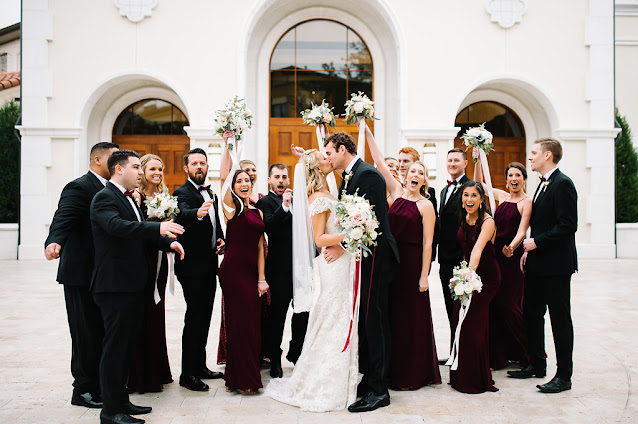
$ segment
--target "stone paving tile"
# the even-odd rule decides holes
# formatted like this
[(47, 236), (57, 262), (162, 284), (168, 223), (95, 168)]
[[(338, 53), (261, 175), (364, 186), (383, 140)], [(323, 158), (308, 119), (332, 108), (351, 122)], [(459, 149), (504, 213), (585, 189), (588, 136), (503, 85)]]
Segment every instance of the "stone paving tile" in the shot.
[[(237, 424), (307, 424), (340, 423), (350, 424), (487, 423), (505, 424), (522, 422), (526, 424), (565, 423), (621, 424), (638, 422), (638, 405), (633, 397), (632, 382), (638, 374), (638, 338), (634, 323), (638, 321), (638, 304), (626, 288), (637, 283), (633, 277), (638, 261), (624, 260), (581, 260), (581, 271), (572, 279), (572, 307), (575, 326), (575, 371), (572, 390), (554, 395), (539, 394), (534, 385), (548, 381), (556, 370), (549, 318), (546, 322), (548, 364), (548, 379), (510, 380), (503, 369), (492, 373), (499, 392), (476, 395), (462, 394), (450, 388), (448, 367), (441, 367), (442, 384), (413, 391), (391, 392), (392, 402), (390, 407), (366, 414), (351, 414), (344, 410), (328, 413), (304, 412), (261, 395), (247, 397), (225, 391), (223, 380), (209, 380), (210, 392), (192, 392), (180, 387), (177, 381), (167, 385), (161, 393), (135, 394), (130, 397), (135, 404), (153, 406), (153, 413), (143, 417), (149, 424), (189, 424), (194, 423)], [(55, 281), (57, 264), (43, 261), (0, 261), (0, 273), (6, 288), (0, 300), (0, 423), (82, 424), (99, 422), (99, 410), (70, 406), (71, 380), (69, 368), (70, 342), (62, 289)], [(173, 379), (179, 378), (184, 304), (182, 293), (178, 284), (175, 297), (167, 297), (167, 339)], [(450, 337), (436, 265), (432, 271), (431, 294), (435, 332), (439, 357), (447, 357)], [(220, 302), (218, 290), (208, 348), (208, 364), (211, 369), (224, 370), (215, 363), (219, 333)], [(284, 361), (284, 375), (292, 373), (292, 364)], [(262, 378), (265, 386), (270, 379), (267, 369), (262, 369)], [(284, 336), (284, 347), (290, 338), (289, 325)]]

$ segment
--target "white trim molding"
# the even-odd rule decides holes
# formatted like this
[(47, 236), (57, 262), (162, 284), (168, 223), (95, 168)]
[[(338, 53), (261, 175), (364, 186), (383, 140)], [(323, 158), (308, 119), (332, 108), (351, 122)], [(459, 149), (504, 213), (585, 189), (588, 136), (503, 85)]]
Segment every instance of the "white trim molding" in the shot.
[(496, 22), (501, 28), (508, 29), (518, 23), (522, 22), (522, 18), (527, 10), (527, 0), (486, 0), (486, 11), (490, 14), (492, 22)]
[(615, 0), (615, 16), (638, 16), (638, 0)]
[(621, 130), (620, 128), (602, 129), (573, 129), (559, 128), (554, 131), (555, 136), (560, 140), (570, 141), (573, 140), (602, 139), (615, 138)]
[(638, 39), (616, 39), (615, 41), (615, 45), (618, 46), (638, 46)]
[(401, 134), (406, 141), (437, 141), (453, 139), (457, 136), (461, 128), (459, 127), (453, 127), (451, 128), (419, 128), (405, 129), (401, 130)]
[(140, 22), (146, 17), (151, 17), (153, 8), (157, 6), (159, 0), (114, 0), (115, 6), (119, 9), (120, 15), (128, 18), (131, 22), (136, 23)]
[(58, 138), (69, 138), (74, 139), (80, 137), (83, 128), (75, 127), (42, 127), (20, 126), (14, 127), (20, 131), (21, 136), (30, 136), (43, 137), (41, 136), (49, 137), (53, 139)]

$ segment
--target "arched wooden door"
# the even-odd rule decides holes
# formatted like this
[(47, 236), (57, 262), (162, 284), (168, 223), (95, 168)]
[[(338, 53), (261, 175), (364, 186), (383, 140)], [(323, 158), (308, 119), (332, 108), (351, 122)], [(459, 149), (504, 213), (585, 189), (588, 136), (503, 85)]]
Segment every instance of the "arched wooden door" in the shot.
[(126, 108), (120, 115), (114, 125), (112, 138), (113, 142), (119, 144), (121, 149), (127, 149), (136, 151), (142, 156), (149, 153), (159, 156), (164, 163), (164, 180), (171, 193), (184, 183), (186, 177), (183, 168), (183, 157), (190, 149), (190, 140), (183, 129), (188, 123), (186, 116), (181, 110), (171, 103), (158, 99), (147, 99), (135, 103)]
[[(327, 20), (311, 20), (296, 25), (283, 35), (272, 53), (270, 68), (270, 99), (269, 164), (280, 162), (288, 166), (290, 176), (297, 161), (290, 151), (290, 145), (295, 144), (306, 149), (318, 147), (314, 128), (304, 125), (301, 118), (300, 112), (311, 107), (312, 103), (319, 104), (325, 99), (338, 117), (337, 128), (330, 131), (346, 131), (356, 137), (358, 133), (355, 125), (347, 126), (342, 117), (345, 112), (345, 103), (352, 92), (364, 91), (373, 101), (373, 68), (372, 59), (367, 47), (361, 38), (350, 28), (340, 23)], [(367, 148), (366, 160), (371, 163), (371, 156)], [(369, 121), (368, 125), (373, 129), (373, 124)]]
[[(486, 101), (472, 104), (461, 111), (456, 117), (455, 126), (461, 127), (460, 136), (469, 128), (478, 126), (485, 121), (485, 128), (493, 134), (494, 151), (488, 154), (488, 160), (493, 186), (505, 190), (506, 179), (505, 174), (505, 167), (512, 162), (519, 162), (526, 166), (526, 147), (524, 127), (516, 114), (510, 109), (505, 106), (495, 102)], [(474, 171), (474, 163), (470, 156), (472, 151), (468, 150), (468, 165), (466, 171), (467, 176), (472, 178)], [(455, 137), (454, 147), (465, 149), (465, 145), (460, 137)]]

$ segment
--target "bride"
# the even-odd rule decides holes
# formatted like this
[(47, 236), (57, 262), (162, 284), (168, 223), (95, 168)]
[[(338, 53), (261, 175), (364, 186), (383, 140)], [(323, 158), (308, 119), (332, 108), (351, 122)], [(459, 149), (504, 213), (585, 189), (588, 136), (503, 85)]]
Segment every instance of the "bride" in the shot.
[(304, 152), (295, 168), (294, 181), (293, 218), (294, 310), (310, 310), (308, 325), (302, 352), (290, 378), (272, 379), (266, 388), (264, 394), (278, 401), (298, 407), (305, 411), (322, 412), (343, 409), (356, 400), (356, 389), (359, 381), (358, 364), (358, 306), (353, 309), (353, 275), (354, 265), (348, 252), (328, 265), (322, 255), (315, 257), (315, 246), (320, 249), (340, 243), (344, 237), (336, 232), (334, 210), (337, 201), (327, 189), (326, 176), (333, 171), (332, 166), (319, 151), (312, 149)]

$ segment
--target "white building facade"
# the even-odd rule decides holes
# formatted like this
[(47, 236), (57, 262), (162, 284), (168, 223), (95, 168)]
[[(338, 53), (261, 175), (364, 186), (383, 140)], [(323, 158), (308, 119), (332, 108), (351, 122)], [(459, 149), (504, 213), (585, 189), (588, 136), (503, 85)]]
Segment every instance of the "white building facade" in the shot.
[[(130, 106), (154, 98), (176, 107), (187, 119), (188, 147), (202, 147), (211, 153), (211, 178), (216, 176), (221, 139), (213, 133), (213, 111), (236, 94), (245, 98), (255, 117), (255, 126), (246, 136), (245, 158), (254, 160), (260, 173), (258, 191), (265, 192), (268, 165), (276, 160), (277, 143), (286, 148), (284, 132), (276, 126), (274, 52), (294, 27), (317, 20), (341, 25), (365, 43), (370, 60), (357, 75), (370, 74), (369, 82), (376, 108), (375, 136), (387, 155), (394, 156), (401, 146), (411, 146), (424, 153), (431, 172), (431, 183), (439, 192), (446, 180), (445, 157), (459, 133), (458, 116), (466, 107), (482, 102), (495, 103), (513, 112), (524, 129), (520, 137), (526, 152), (538, 137), (553, 136), (562, 141), (565, 155), (559, 167), (574, 180), (579, 194), (578, 252), (581, 257), (615, 257), (614, 206), (614, 50), (614, 3), (607, 0), (574, 0), (557, 2), (549, 0), (428, 1), (394, 0), (343, 1), (239, 0), (228, 2), (156, 0), (123, 1), (23, 0), (22, 133), (21, 208), (19, 259), (39, 259), (62, 186), (87, 170), (89, 148), (98, 141), (116, 140), (116, 124)], [(294, 87), (301, 87), (305, 69), (294, 63)], [(539, 179), (531, 171), (527, 191), (534, 192)], [(302, 102), (297, 90), (290, 104), (297, 108)], [(353, 77), (344, 87), (354, 87), (360, 82)], [(298, 52), (305, 41), (294, 40)], [(118, 4), (138, 3), (137, 8)], [(296, 109), (287, 116), (299, 116)]]

